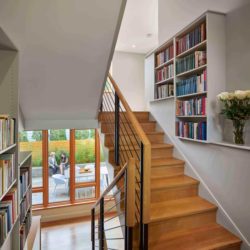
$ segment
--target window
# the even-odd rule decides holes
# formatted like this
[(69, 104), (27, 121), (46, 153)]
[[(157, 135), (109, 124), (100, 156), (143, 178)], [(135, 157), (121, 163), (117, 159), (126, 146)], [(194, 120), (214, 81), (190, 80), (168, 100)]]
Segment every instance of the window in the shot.
[[(100, 146), (99, 137), (95, 129), (78, 130), (70, 129), (50, 129), (52, 130), (34, 131), (25, 131), (19, 134), (20, 148), (21, 151), (32, 151), (32, 182), (33, 188), (32, 201), (34, 206), (41, 206), (46, 207), (52, 205), (54, 206), (61, 203), (68, 203), (69, 204), (99, 197), (100, 193), (107, 185), (108, 180), (107, 175), (103, 174), (105, 171), (100, 171), (100, 164), (102, 169), (106, 169), (105, 163), (99, 164), (102, 158), (100, 154)], [(100, 181), (102, 185), (100, 188)]]

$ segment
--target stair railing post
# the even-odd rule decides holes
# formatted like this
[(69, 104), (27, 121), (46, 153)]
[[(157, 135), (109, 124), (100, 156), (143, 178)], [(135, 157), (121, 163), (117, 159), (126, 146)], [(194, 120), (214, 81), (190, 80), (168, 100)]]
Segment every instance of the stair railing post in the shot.
[(102, 250), (104, 249), (104, 196), (100, 201), (100, 215), (99, 230), (99, 249)]
[(116, 92), (115, 95), (115, 164), (118, 166), (120, 162), (118, 161), (120, 161), (119, 156), (119, 133), (120, 119), (119, 115), (120, 101), (118, 96)]
[(143, 222), (144, 208), (144, 147), (143, 143), (141, 143), (140, 154), (140, 179), (141, 183), (140, 190), (140, 249), (145, 250), (149, 249), (148, 248), (148, 225)]
[(95, 250), (95, 210), (94, 207), (91, 211), (91, 234), (92, 246), (92, 250)]

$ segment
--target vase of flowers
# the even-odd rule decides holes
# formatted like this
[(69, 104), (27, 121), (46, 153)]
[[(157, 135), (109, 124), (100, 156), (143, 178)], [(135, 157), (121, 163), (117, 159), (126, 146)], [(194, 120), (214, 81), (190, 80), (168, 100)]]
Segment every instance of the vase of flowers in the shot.
[(234, 92), (224, 92), (220, 93), (217, 97), (221, 101), (223, 105), (223, 110), (222, 108), (221, 114), (225, 115), (226, 118), (232, 120), (234, 129), (234, 140), (235, 144), (244, 144), (244, 127), (247, 120), (249, 119), (250, 115), (250, 90), (243, 91), (239, 90), (238, 90)]

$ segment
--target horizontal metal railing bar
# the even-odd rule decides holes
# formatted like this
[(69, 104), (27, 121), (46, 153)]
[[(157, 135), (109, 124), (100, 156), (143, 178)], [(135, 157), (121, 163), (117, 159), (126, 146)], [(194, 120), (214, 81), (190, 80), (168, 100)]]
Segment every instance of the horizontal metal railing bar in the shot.
[(105, 240), (124, 240), (124, 238), (105, 238)]
[(104, 231), (108, 231), (118, 228), (125, 227), (125, 225), (119, 225), (121, 226), (117, 226), (112, 228), (104, 229)]
[(118, 214), (117, 215), (110, 218), (104, 221), (104, 223), (105, 223), (111, 220), (117, 218), (115, 217), (119, 217), (119, 216), (124, 214), (124, 212), (122, 212)]
[(127, 163), (126, 163), (116, 176), (111, 183), (106, 189), (101, 196), (97, 201), (93, 207), (94, 208), (100, 203), (101, 199), (105, 198), (103, 197), (105, 196), (111, 191), (116, 184), (123, 176), (124, 175), (127, 168)]
[(103, 215), (107, 214), (107, 212), (111, 211), (111, 210), (122, 202), (125, 201), (125, 198), (124, 198), (120, 200), (115, 204), (103, 213), (105, 214)]

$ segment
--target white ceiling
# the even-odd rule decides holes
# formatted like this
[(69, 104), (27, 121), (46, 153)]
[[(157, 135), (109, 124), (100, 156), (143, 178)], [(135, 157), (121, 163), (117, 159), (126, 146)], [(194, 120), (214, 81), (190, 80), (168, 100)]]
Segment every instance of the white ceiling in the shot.
[(0, 0), (0, 26), (8, 35), (19, 50), (20, 60), (19, 78), (20, 82), (20, 104), (26, 122), (35, 121), (41, 123), (46, 120), (70, 120), (95, 119), (97, 113), (102, 87), (109, 64), (114, 40), (116, 40), (117, 26), (124, 10), (125, 0), (107, 0), (103, 1), (97, 0), (44, 0), (40, 1), (30, 0)]
[[(127, 3), (117, 43), (116, 50), (121, 51), (139, 53), (146, 53), (153, 49), (157, 45), (158, 41), (158, 0), (127, 0)], [(137, 47), (132, 48), (134, 44)], [(146, 36), (151, 33), (150, 37)]]

